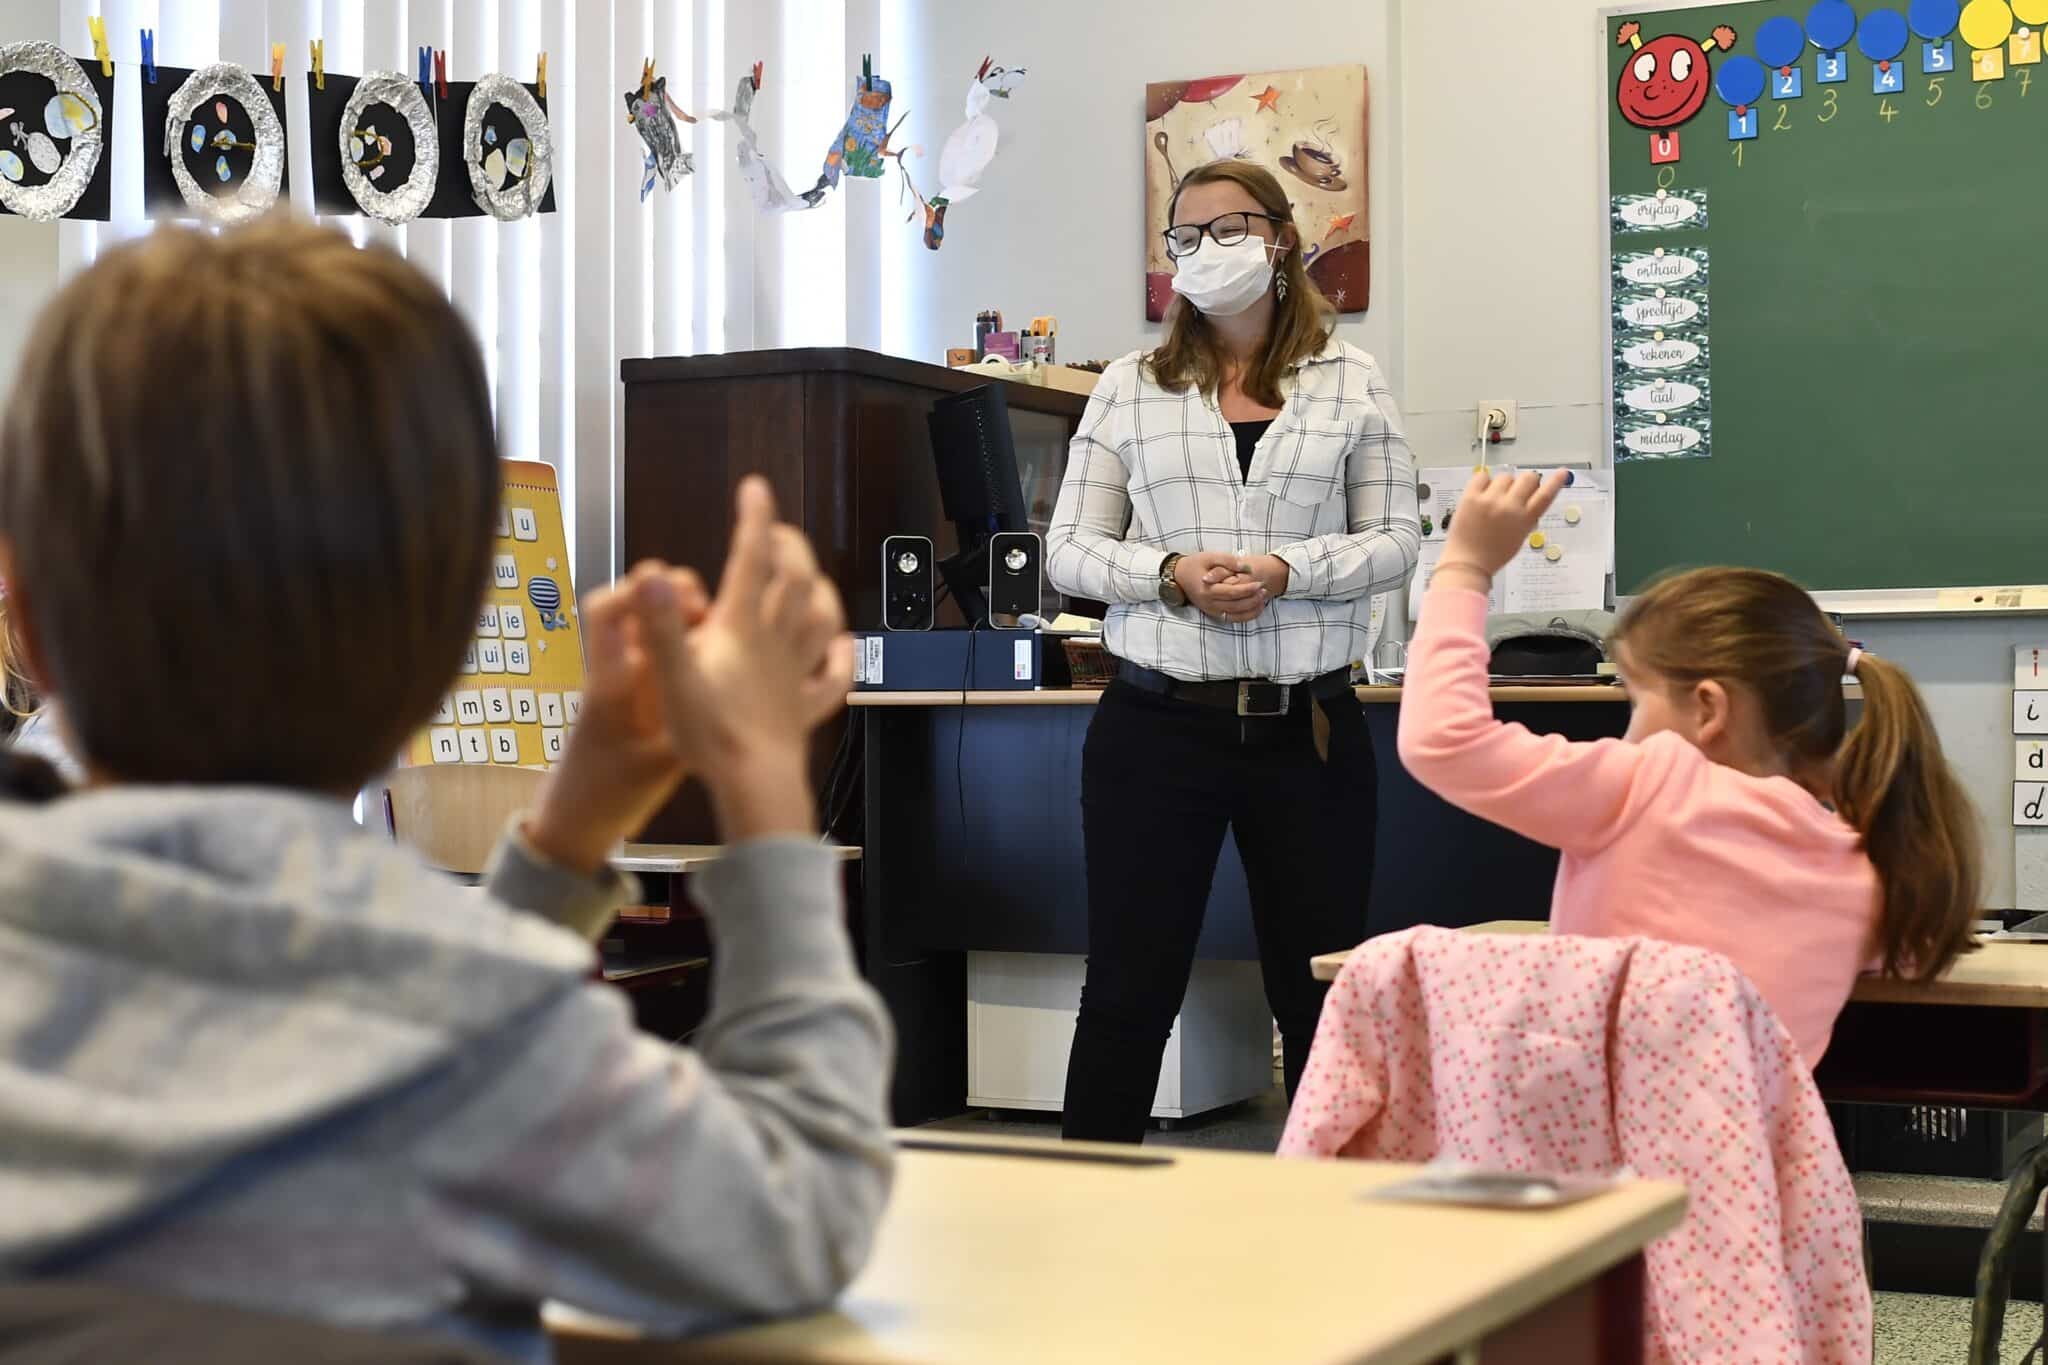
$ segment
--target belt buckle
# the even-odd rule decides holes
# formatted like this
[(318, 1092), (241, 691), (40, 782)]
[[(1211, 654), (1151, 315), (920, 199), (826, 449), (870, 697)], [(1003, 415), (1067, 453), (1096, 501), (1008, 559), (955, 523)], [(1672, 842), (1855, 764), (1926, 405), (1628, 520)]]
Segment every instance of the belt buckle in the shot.
[(1238, 681), (1237, 715), (1242, 718), (1269, 718), (1283, 716), (1288, 713), (1291, 688), (1271, 681)]

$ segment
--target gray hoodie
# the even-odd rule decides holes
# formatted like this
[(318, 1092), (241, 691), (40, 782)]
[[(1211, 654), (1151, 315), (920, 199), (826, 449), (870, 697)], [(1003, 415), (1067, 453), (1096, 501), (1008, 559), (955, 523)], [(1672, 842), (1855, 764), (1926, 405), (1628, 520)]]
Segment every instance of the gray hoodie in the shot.
[(534, 1306), (547, 1298), (670, 1333), (826, 1304), (861, 1266), (890, 1183), (886, 1096), (891, 1041), (885, 1015), (852, 966), (840, 915), (839, 869), (827, 850), (799, 840), (738, 848), (693, 884), (716, 937), (712, 1012), (690, 1050), (636, 1032), (621, 995), (594, 981), (590, 943), (631, 889), (622, 878), (579, 878), (508, 840), (481, 892), (461, 887), (354, 823), (343, 803), (277, 791), (117, 787), (38, 806), (0, 805), (0, 1278), (61, 1274), (365, 1326), (427, 1328), (535, 1359), (547, 1354)]

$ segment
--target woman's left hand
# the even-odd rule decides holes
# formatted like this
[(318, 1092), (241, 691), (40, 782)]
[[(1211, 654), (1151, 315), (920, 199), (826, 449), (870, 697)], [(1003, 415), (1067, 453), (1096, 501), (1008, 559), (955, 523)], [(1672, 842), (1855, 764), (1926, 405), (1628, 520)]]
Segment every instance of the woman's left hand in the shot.
[(1280, 598), (1285, 594), (1290, 578), (1290, 570), (1286, 561), (1270, 554), (1255, 557), (1240, 563), (1240, 573), (1256, 581), (1263, 590), (1268, 600)]

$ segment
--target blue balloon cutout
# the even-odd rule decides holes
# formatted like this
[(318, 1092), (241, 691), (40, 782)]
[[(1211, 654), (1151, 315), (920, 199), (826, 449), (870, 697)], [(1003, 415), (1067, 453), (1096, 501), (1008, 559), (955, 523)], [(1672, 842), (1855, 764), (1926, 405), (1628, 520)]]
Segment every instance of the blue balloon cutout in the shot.
[(1767, 71), (1757, 59), (1745, 54), (1726, 56), (1716, 69), (1716, 91), (1729, 106), (1744, 108), (1755, 105), (1761, 97), (1767, 84)]
[(1854, 36), (1857, 28), (1857, 17), (1853, 6), (1846, 0), (1817, 0), (1807, 15), (1806, 27), (1811, 42), (1822, 51), (1831, 52), (1843, 50)]
[(1792, 17), (1780, 15), (1766, 20), (1756, 30), (1754, 41), (1757, 55), (1767, 67), (1780, 69), (1798, 65), (1805, 48), (1805, 33), (1799, 22)]
[(1863, 17), (1857, 32), (1857, 45), (1862, 54), (1872, 62), (1888, 62), (1896, 59), (1905, 51), (1909, 38), (1906, 18), (1890, 8), (1872, 11)]
[(1953, 33), (1959, 21), (1960, 0), (1911, 0), (1908, 11), (1908, 19), (1913, 32), (1928, 42), (1938, 42)]

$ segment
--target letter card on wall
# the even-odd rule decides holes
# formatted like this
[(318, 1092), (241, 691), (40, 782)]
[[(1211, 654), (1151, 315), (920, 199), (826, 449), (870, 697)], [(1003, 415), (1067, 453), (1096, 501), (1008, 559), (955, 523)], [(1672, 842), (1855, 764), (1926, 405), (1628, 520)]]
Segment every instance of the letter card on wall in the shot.
[(503, 494), (493, 546), (492, 576), (479, 613), (475, 635), (465, 652), (457, 679), (428, 726), (409, 744), (405, 760), (411, 764), (460, 763), (536, 767), (553, 766), (581, 712), (584, 668), (556, 471), (544, 462), (505, 461), (503, 465)]

